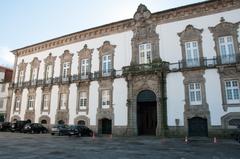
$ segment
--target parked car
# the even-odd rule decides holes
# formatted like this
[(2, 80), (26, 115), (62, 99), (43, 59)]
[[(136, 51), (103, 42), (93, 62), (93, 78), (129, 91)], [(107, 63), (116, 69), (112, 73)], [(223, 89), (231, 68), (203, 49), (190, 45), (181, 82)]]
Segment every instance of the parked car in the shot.
[(10, 131), (11, 125), (11, 123), (9, 122), (0, 122), (0, 131)]
[(31, 123), (28, 121), (16, 121), (16, 123), (12, 123), (11, 126), (10, 131), (13, 132), (23, 132), (23, 130), (24, 126), (28, 123)]
[(68, 135), (68, 130), (69, 126), (64, 124), (60, 124), (53, 126), (51, 130), (51, 135), (55, 135), (55, 134), (60, 136), (64, 135)]
[(236, 140), (240, 143), (240, 125), (238, 125), (237, 129), (231, 134), (232, 138)]
[(23, 129), (23, 132), (26, 133), (47, 133), (48, 131), (48, 129), (41, 124), (37, 123), (29, 123), (25, 124), (25, 125)]
[(87, 127), (83, 125), (73, 125), (69, 127), (68, 135), (71, 136), (71, 135), (80, 136), (91, 136), (93, 135), (93, 131)]

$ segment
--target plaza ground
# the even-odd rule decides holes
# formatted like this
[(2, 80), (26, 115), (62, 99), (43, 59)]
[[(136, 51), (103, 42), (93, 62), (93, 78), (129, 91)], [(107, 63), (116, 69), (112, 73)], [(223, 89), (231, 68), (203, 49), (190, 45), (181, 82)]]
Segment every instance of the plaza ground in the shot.
[(189, 143), (185, 143), (183, 138), (173, 139), (171, 138), (161, 139), (157, 137), (142, 136), (136, 137), (112, 137), (108, 136), (102, 137), (97, 137), (94, 139), (90, 137), (79, 137), (57, 136), (52, 136), (49, 134), (26, 134), (6, 132), (0, 132), (0, 159), (57, 159), (109, 159), (107, 158), (122, 159), (134, 158), (141, 159), (213, 159), (240, 159), (240, 144), (233, 140), (229, 139), (217, 139), (217, 143), (213, 143), (212, 139), (206, 139), (190, 140)]

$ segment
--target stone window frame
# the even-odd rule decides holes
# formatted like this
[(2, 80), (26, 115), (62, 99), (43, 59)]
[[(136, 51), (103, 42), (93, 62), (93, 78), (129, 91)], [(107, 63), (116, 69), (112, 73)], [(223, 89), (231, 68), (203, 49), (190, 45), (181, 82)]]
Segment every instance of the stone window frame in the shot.
[[(25, 77), (26, 69), (28, 63), (24, 63), (24, 60), (22, 60), (22, 62), (18, 64), (18, 71), (17, 82), (19, 86), (22, 86), (22, 85), (25, 81)], [(20, 82), (20, 72), (23, 71), (23, 80), (21, 85), (20, 84), (19, 80)]]
[[(204, 75), (205, 71), (203, 70), (198, 70), (194, 71), (184, 71), (183, 74), (184, 78), (183, 82), (184, 86), (185, 102), (184, 107), (184, 126), (186, 129), (187, 131), (188, 127), (188, 119), (192, 118), (193, 117), (197, 117), (206, 118), (208, 123), (208, 127), (211, 127), (211, 120), (210, 115), (209, 106), (207, 102), (206, 95), (206, 88), (205, 84), (206, 80), (205, 81)], [(202, 104), (200, 105), (190, 105), (189, 92), (189, 83), (200, 83), (201, 90)]]
[(65, 62), (69, 62), (70, 64), (70, 68), (68, 73), (67, 74), (69, 80), (71, 76), (72, 61), (72, 58), (74, 54), (72, 52), (71, 54), (69, 50), (64, 50), (64, 52), (60, 57), (59, 55), (60, 61), (60, 77), (62, 81), (63, 79), (62, 75), (63, 77), (62, 71), (63, 73), (63, 65)]
[(222, 128), (227, 129), (229, 129), (229, 121), (233, 119), (240, 119), (240, 112), (230, 112), (221, 117), (221, 124)]
[[(152, 50), (151, 46), (152, 48), (151, 43), (147, 43), (144, 43), (139, 45), (139, 56), (138, 54), (139, 58), (139, 64), (144, 64), (148, 64), (152, 63)], [(150, 61), (146, 61), (148, 60), (147, 56), (148, 58), (147, 53), (149, 50), (150, 50)], [(141, 54), (140, 56), (141, 53), (145, 53), (144, 54), (143, 62), (141, 63)], [(140, 52), (140, 48), (142, 45), (143, 45), (143, 46), (145, 49), (142, 50), (142, 52)], [(147, 47), (148, 44), (150, 45), (150, 49), (147, 49), (146, 47)]]
[(200, 67), (203, 63), (203, 60), (200, 60), (204, 58), (203, 54), (202, 37), (203, 29), (199, 29), (194, 27), (194, 26), (190, 24), (188, 25), (187, 25), (185, 29), (181, 32), (177, 34), (180, 38), (180, 43), (182, 55), (183, 67), (196, 67), (194, 66), (188, 66), (187, 63), (187, 55), (185, 45), (187, 42), (191, 42), (196, 41), (198, 45), (199, 61), (199, 65)]
[[(28, 80), (32, 83), (31, 84), (35, 85), (38, 79), (39, 72), (40, 66), (41, 61), (36, 57), (33, 58), (35, 59), (31, 60), (33, 61), (29, 63), (31, 66), (30, 75), (30, 79)], [(33, 70), (36, 69), (37, 69), (37, 74), (36, 81), (33, 81), (32, 76)]]
[[(99, 88), (98, 90), (99, 94), (99, 104), (98, 108), (103, 109), (112, 109), (113, 107), (113, 89), (112, 80), (107, 80), (99, 82), (100, 87)], [(110, 92), (110, 103), (109, 108), (102, 108), (102, 91), (105, 90), (109, 90)]]
[(83, 48), (79, 51), (77, 52), (78, 54), (78, 72), (80, 79), (82, 79), (81, 72), (82, 60), (84, 59), (88, 59), (89, 61), (89, 72), (86, 72), (90, 74), (91, 74), (92, 58), (92, 54), (94, 50), (95, 49), (89, 49), (86, 43)]
[[(99, 73), (101, 77), (108, 77), (112, 75), (114, 68), (114, 57), (116, 45), (112, 45), (109, 41), (104, 41), (102, 46), (98, 48), (99, 54)], [(108, 75), (103, 75), (102, 70), (103, 72), (102, 68), (102, 64), (103, 62), (102, 60), (103, 56), (105, 56), (106, 55), (111, 55), (111, 73), (107, 76)]]
[[(202, 89), (201, 91), (202, 84), (198, 82), (191, 82), (188, 84), (189, 98), (189, 105), (192, 106), (197, 105), (201, 105), (202, 103)], [(195, 101), (195, 105), (193, 101), (191, 101), (191, 94), (189, 93), (194, 92), (194, 97), (195, 99), (197, 95), (196, 94), (197, 91), (200, 91), (200, 101)], [(197, 89), (196, 87), (196, 84), (199, 84), (200, 88), (201, 89)], [(193, 84), (194, 90), (193, 88), (191, 92), (190, 85)], [(197, 104), (198, 103), (200, 104)]]
[[(46, 87), (42, 88), (42, 93), (41, 108), (41, 113), (46, 112), (49, 114), (50, 113), (51, 103), (51, 87)], [(48, 103), (48, 108), (46, 111), (44, 108), (44, 95), (48, 95), (49, 96)]]
[[(89, 112), (89, 95), (90, 83), (88, 82), (82, 82), (78, 84), (77, 87), (77, 100), (76, 113), (78, 114), (80, 112), (85, 112), (87, 115)], [(80, 109), (80, 92), (86, 92), (87, 94), (87, 102), (86, 109)]]
[[(36, 96), (36, 89), (32, 88), (30, 88), (29, 90), (28, 88), (28, 93), (27, 98), (28, 96), (27, 101), (26, 111), (32, 111), (34, 112), (35, 110)], [(29, 108), (29, 97), (32, 96), (33, 98), (33, 109), (31, 110)]]
[[(14, 105), (13, 109), (13, 113), (19, 113), (20, 115), (22, 103), (22, 91), (20, 90), (16, 90), (15, 92)], [(20, 100), (19, 110), (16, 110), (16, 100), (17, 96)]]
[[(197, 77), (192, 77), (194, 76), (190, 77), (189, 76), (187, 77), (185, 76), (184, 82), (185, 98), (186, 105), (188, 105), (190, 107), (199, 106), (203, 105), (207, 103), (206, 98), (205, 80), (206, 79), (202, 76), (197, 75)], [(190, 102), (191, 104), (189, 97), (190, 99), (189, 92), (190, 94), (189, 89), (189, 84), (191, 83), (198, 83), (200, 84), (201, 96), (201, 103), (203, 104), (197, 105), (191, 105)]]
[[(240, 56), (239, 47), (240, 46), (238, 40), (238, 30), (240, 22), (235, 23), (227, 22), (225, 21), (224, 17), (221, 17), (220, 22), (220, 23), (213, 27), (209, 27), (210, 32), (213, 34), (213, 38), (215, 45), (214, 47), (216, 54), (217, 57), (221, 57), (219, 45), (219, 37), (228, 36), (232, 36), (234, 48), (236, 56), (237, 57), (239, 57)], [(220, 62), (221, 59), (217, 58), (218, 62)]]
[(43, 75), (45, 82), (47, 80), (46, 77), (46, 71), (48, 66), (51, 65), (52, 65), (52, 78), (54, 78), (54, 73), (55, 61), (57, 57), (58, 56), (52, 56), (52, 53), (49, 53), (48, 57), (44, 59), (45, 66), (44, 67), (44, 77)]
[(0, 110), (4, 108), (4, 99), (6, 98), (0, 97)]
[(151, 45), (151, 52), (152, 62), (157, 62), (161, 61), (160, 57), (159, 46), (159, 36), (156, 32), (156, 26), (157, 26), (153, 21), (151, 17), (152, 15), (145, 5), (141, 4), (140, 4), (135, 14), (134, 15), (134, 21), (132, 25), (133, 29), (133, 38), (131, 39), (132, 49), (132, 54), (131, 65), (138, 65), (140, 64), (139, 57), (139, 46), (142, 44), (150, 43)]
[(227, 103), (225, 87), (225, 81), (232, 80), (237, 80), (238, 82), (239, 88), (240, 86), (240, 73), (238, 68), (232, 67), (227, 68), (222, 66), (218, 67), (218, 72), (220, 76), (221, 93), (222, 95), (222, 102), (223, 110), (226, 111), (228, 110), (228, 107), (240, 107), (240, 103), (233, 104), (229, 104)]
[[(58, 104), (57, 111), (67, 111), (68, 113), (69, 109), (69, 93), (70, 95), (69, 85), (61, 85), (59, 86), (58, 99)], [(66, 102), (67, 100), (66, 104), (67, 103), (66, 109), (61, 109), (61, 94), (66, 94), (67, 96)]]

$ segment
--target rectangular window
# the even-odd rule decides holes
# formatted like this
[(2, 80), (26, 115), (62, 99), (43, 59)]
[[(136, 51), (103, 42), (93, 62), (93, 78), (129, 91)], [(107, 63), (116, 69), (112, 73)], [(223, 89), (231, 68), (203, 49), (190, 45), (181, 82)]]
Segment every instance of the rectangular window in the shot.
[(239, 84), (237, 80), (228, 80), (230, 81), (225, 81), (225, 88), (226, 94), (227, 104), (233, 104), (240, 103), (239, 90)]
[(109, 108), (110, 106), (110, 90), (103, 90), (102, 93), (102, 108)]
[(32, 82), (36, 82), (37, 78), (37, 68), (33, 68), (32, 71), (31, 80)]
[(48, 94), (44, 94), (43, 97), (43, 110), (48, 110), (49, 108), (49, 103), (50, 95)]
[(1, 92), (5, 92), (5, 87), (6, 89), (5, 85), (6, 86), (5, 84), (1, 84)]
[(15, 111), (19, 111), (20, 110), (21, 102), (20, 97), (16, 97), (15, 100)]
[(20, 86), (22, 85), (24, 81), (23, 82), (24, 78), (24, 71), (23, 70), (19, 72), (19, 78), (18, 82)]
[(66, 79), (70, 73), (70, 62), (65, 62), (64, 64), (63, 62), (63, 66), (62, 75), (63, 79)]
[(52, 78), (53, 65), (47, 65), (46, 70), (46, 75), (45, 73), (46, 80), (48, 80)]
[(201, 87), (200, 83), (190, 83), (189, 86), (189, 95), (190, 105), (201, 105), (202, 103), (201, 91)]
[(0, 109), (3, 109), (4, 102), (4, 98), (0, 98)]
[(60, 96), (60, 110), (65, 110), (67, 107), (67, 94), (63, 93), (61, 93)]
[(186, 57), (186, 65), (189, 67), (199, 66), (200, 65), (199, 56), (198, 42), (196, 41), (190, 41), (192, 42), (187, 42), (185, 43)]
[(151, 43), (145, 43), (147, 44), (143, 44), (139, 45), (139, 64), (144, 64), (151, 63), (152, 61), (152, 54), (151, 47)]
[(220, 51), (221, 61), (223, 64), (228, 63), (232, 63), (236, 62), (236, 59), (234, 47), (233, 40), (232, 36), (225, 36), (223, 37), (219, 37), (219, 47)]
[(33, 96), (29, 96), (28, 99), (28, 110), (33, 110), (34, 106), (34, 97)]
[(80, 111), (82, 109), (86, 109), (87, 107), (87, 92), (80, 92), (80, 100), (79, 105)]
[(111, 74), (112, 68), (111, 55), (106, 55), (102, 56), (102, 75), (105, 76), (109, 76)]
[(88, 75), (90, 71), (89, 66), (89, 59), (82, 59), (81, 62), (81, 78), (83, 78), (83, 79), (87, 78)]

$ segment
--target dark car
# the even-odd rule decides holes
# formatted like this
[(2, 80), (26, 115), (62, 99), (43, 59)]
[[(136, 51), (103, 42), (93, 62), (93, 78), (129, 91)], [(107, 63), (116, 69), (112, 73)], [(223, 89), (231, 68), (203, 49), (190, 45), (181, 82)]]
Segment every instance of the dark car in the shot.
[(23, 132), (23, 130), (24, 126), (28, 123), (31, 123), (28, 121), (16, 121), (16, 122), (11, 124), (11, 126), (10, 131), (13, 132)]
[(232, 138), (234, 139), (240, 143), (240, 124), (235, 131), (231, 134)]
[(87, 127), (83, 125), (72, 125), (74, 126), (70, 126), (69, 129), (68, 134), (69, 136), (73, 135), (78, 136), (91, 136), (93, 135), (93, 131)]
[(10, 131), (11, 127), (11, 123), (9, 122), (0, 122), (0, 131)]
[(68, 135), (68, 130), (69, 126), (64, 124), (60, 124), (53, 126), (51, 130), (51, 135), (55, 135), (55, 134), (60, 136), (64, 135)]
[(48, 131), (48, 129), (41, 124), (37, 123), (29, 123), (25, 125), (23, 129), (23, 132), (26, 133), (47, 133)]

